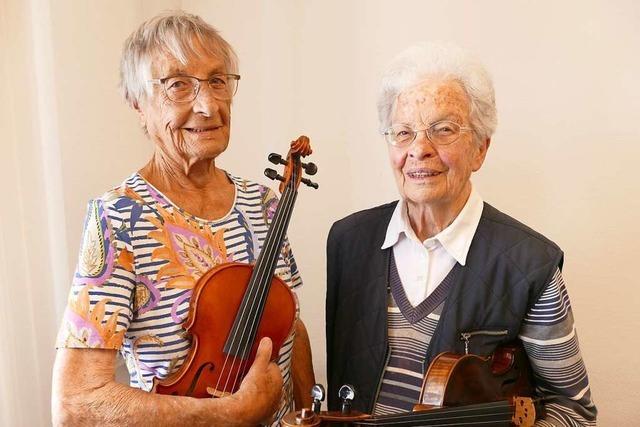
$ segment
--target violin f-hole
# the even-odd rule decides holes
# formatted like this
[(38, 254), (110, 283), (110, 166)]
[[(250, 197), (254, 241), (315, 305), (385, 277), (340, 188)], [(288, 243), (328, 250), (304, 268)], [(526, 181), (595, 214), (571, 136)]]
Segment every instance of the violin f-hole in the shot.
[(209, 367), (209, 371), (211, 372), (215, 369), (215, 365), (211, 362), (206, 362), (199, 367), (194, 376), (186, 393), (186, 396), (192, 396), (193, 391), (195, 388), (204, 368)]

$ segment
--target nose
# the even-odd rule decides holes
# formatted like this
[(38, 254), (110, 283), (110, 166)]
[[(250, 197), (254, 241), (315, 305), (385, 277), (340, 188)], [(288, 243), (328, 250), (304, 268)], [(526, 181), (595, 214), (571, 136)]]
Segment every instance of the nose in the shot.
[(436, 151), (432, 142), (428, 139), (426, 129), (421, 131), (417, 132), (415, 140), (410, 144), (408, 155), (413, 158), (420, 160), (421, 159), (428, 158), (432, 157), (436, 155)]
[(193, 107), (193, 111), (198, 114), (204, 115), (206, 117), (210, 117), (219, 111), (220, 107), (219, 103), (225, 101), (221, 101), (215, 98), (213, 94), (213, 90), (207, 83), (201, 84), (197, 95), (194, 101)]

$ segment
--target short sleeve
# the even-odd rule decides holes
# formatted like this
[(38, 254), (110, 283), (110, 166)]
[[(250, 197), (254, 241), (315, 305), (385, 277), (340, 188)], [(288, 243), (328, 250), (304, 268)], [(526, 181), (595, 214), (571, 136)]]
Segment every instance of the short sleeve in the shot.
[(85, 348), (118, 349), (122, 346), (124, 336), (132, 318), (136, 282), (133, 264), (133, 253), (126, 223), (121, 214), (105, 201), (98, 199), (89, 202), (77, 265), (67, 304), (59, 331), (56, 344), (56, 348)]

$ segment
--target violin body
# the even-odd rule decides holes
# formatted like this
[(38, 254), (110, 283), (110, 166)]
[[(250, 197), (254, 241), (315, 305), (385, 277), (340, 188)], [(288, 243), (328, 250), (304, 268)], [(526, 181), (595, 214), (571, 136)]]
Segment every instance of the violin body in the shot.
[[(260, 339), (265, 336), (270, 337), (273, 343), (271, 359), (275, 361), (285, 340), (293, 330), (296, 312), (295, 297), (287, 285), (277, 275), (272, 277), (265, 306), (257, 330), (256, 339), (247, 358), (243, 359), (225, 353), (223, 349), (230, 333), (215, 333), (215, 331), (231, 331), (254, 269), (253, 265), (237, 263), (228, 263), (220, 265), (206, 273), (199, 279), (193, 292), (189, 313), (184, 328), (192, 335), (192, 345), (188, 357), (180, 368), (168, 378), (155, 382), (155, 389), (157, 393), (201, 398), (214, 396), (219, 397), (235, 392), (253, 362)], [(200, 337), (206, 337), (206, 343), (201, 343)], [(194, 309), (205, 306), (207, 310)]]
[(296, 314), (296, 300), (291, 290), (281, 279), (274, 275), (296, 199), (300, 182), (316, 189), (318, 185), (301, 176), (303, 170), (312, 176), (318, 169), (313, 163), (303, 163), (300, 159), (312, 153), (309, 138), (302, 136), (291, 143), (286, 160), (276, 153), (269, 154), (269, 160), (273, 163), (286, 165), (284, 176), (271, 169), (265, 169), (265, 176), (281, 181), (280, 190), (282, 195), (255, 264), (229, 263), (222, 264), (206, 272), (196, 283), (191, 298), (188, 316), (183, 326), (191, 338), (191, 347), (186, 359), (179, 369), (164, 380), (154, 381), (154, 388), (156, 393), (200, 398), (225, 396), (236, 392), (255, 359), (260, 340), (268, 336), (272, 342), (271, 361), (276, 359), (285, 340), (293, 331)]
[(470, 354), (459, 354), (448, 352), (439, 354), (431, 363), (424, 378), (420, 400), (421, 406), (425, 409), (440, 407), (452, 407), (502, 400), (517, 396), (533, 396), (534, 390), (531, 384), (531, 373), (524, 349), (519, 345), (505, 345), (497, 348), (493, 354), (487, 357)]
[(378, 416), (374, 416), (356, 411), (321, 411), (317, 413), (307, 410), (289, 413), (282, 419), (282, 426), (289, 427), (302, 425), (313, 426), (329, 426), (338, 423), (345, 426), (475, 426), (480, 425), (503, 426), (533, 426), (537, 411), (533, 396), (534, 390), (531, 384), (531, 374), (524, 350), (520, 345), (508, 345), (500, 347), (489, 357), (468, 354), (462, 355), (448, 352), (442, 353), (432, 361), (424, 377), (420, 403), (416, 404), (412, 412)]

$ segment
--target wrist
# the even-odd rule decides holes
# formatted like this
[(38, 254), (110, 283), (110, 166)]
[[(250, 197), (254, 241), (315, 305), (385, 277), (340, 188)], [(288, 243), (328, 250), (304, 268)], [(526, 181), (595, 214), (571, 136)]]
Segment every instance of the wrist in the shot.
[(247, 404), (245, 400), (238, 398), (235, 394), (221, 398), (199, 399), (206, 403), (206, 410), (210, 417), (214, 414), (215, 421), (214, 424), (219, 424), (232, 427), (251, 426), (257, 425), (260, 421), (257, 416), (253, 405)]

